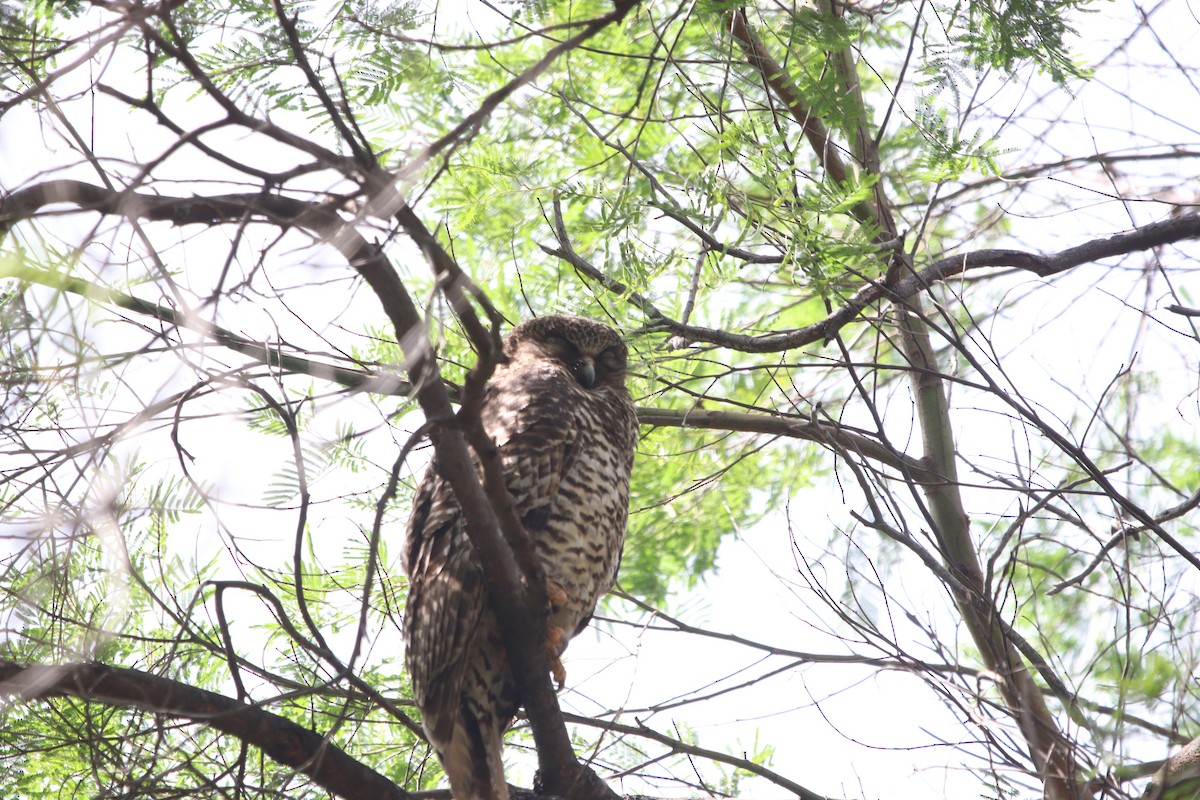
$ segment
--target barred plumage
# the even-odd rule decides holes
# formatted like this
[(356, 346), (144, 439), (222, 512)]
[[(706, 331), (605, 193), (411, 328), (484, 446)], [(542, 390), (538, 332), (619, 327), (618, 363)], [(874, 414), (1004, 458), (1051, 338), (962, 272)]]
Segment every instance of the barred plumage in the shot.
[[(580, 317), (552, 316), (527, 321), (514, 329), (505, 340), (505, 359), (486, 386), (481, 421), (499, 448), (509, 488), (546, 575), (552, 604), (550, 622), (554, 664), (571, 637), (586, 627), (597, 603), (615, 581), (625, 534), (630, 477), (637, 435), (635, 410), (625, 384), (627, 347), (608, 326)], [(425, 730), (448, 776), (455, 800), (503, 800), (508, 794), (503, 774), (502, 736), (521, 702), (509, 669), (480, 563), (463, 527), (457, 502), (435, 459), (417, 487), (403, 559), (410, 581), (405, 623), (406, 660), (417, 705), (422, 712)]]

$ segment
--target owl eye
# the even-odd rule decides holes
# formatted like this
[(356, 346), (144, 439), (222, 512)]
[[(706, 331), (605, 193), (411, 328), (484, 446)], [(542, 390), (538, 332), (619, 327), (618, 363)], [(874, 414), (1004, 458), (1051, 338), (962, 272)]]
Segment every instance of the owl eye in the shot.
[(599, 365), (603, 367), (606, 371), (615, 371), (624, 369), (627, 360), (618, 348), (609, 348), (602, 352), (597, 360)]
[(544, 339), (545, 348), (551, 355), (561, 358), (567, 358), (577, 351), (574, 345), (562, 337), (550, 335)]

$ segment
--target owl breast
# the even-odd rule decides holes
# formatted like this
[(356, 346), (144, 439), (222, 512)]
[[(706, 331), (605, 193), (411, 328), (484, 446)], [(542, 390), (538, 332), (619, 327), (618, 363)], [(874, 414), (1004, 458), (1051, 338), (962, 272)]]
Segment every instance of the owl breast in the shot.
[(502, 400), (495, 405), (495, 416), (485, 412), (485, 426), (505, 457), (509, 486), (546, 577), (562, 586), (569, 600), (562, 607), (554, 609), (550, 624), (563, 630), (569, 638), (585, 625), (596, 605), (616, 580), (625, 535), (630, 480), (637, 430), (632, 405), (623, 390), (609, 387), (587, 390), (561, 370), (542, 368), (521, 370), (521, 391), (507, 391), (505, 375), (494, 383)]

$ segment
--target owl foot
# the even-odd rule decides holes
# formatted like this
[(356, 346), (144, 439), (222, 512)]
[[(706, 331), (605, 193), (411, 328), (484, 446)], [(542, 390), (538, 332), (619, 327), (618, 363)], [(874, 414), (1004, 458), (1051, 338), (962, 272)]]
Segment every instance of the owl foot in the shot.
[[(556, 685), (556, 690), (561, 690), (565, 683), (566, 673), (560, 657), (566, 646), (566, 633), (563, 628), (550, 623), (547, 629), (546, 651), (551, 673)], [(565, 606), (569, 600), (569, 596), (565, 588), (558, 582), (550, 577), (545, 580), (547, 598), (551, 613)]]
[(556, 690), (561, 690), (565, 684), (566, 673), (560, 657), (561, 652), (565, 649), (564, 637), (565, 633), (562, 628), (555, 626), (549, 626), (547, 630), (546, 653), (551, 673), (556, 685)]

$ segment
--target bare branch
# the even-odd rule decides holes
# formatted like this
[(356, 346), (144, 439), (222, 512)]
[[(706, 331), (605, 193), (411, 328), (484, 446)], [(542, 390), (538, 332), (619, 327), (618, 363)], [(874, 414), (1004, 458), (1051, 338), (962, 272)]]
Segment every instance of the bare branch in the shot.
[(793, 793), (802, 800), (828, 800), (825, 796), (816, 793), (755, 762), (686, 743), (661, 733), (641, 724), (634, 726), (584, 717), (568, 713), (565, 718), (572, 723), (643, 738), (671, 747), (672, 752), (697, 756), (721, 763), (725, 763), (759, 776)]
[[(986, 249), (940, 259), (913, 273), (900, 278), (890, 289), (878, 282), (869, 282), (838, 309), (816, 323), (790, 331), (756, 335), (743, 334), (675, 322), (664, 316), (650, 314), (655, 325), (687, 341), (708, 343), (746, 353), (780, 352), (811, 344), (828, 342), (845, 326), (854, 322), (865, 309), (882, 300), (903, 300), (917, 296), (934, 284), (974, 270), (1003, 267), (1015, 267), (1042, 277), (1048, 277), (1093, 261), (1141, 251), (1200, 237), (1200, 214), (1189, 214), (1140, 227), (1130, 232), (1092, 241), (1048, 255), (1014, 250)], [(601, 280), (612, 291), (623, 293), (624, 287), (612, 281)], [(602, 273), (593, 267), (587, 273), (600, 281)], [(559, 252), (548, 250), (553, 255), (564, 257)]]
[(576, 48), (610, 25), (619, 22), (638, 4), (640, 0), (615, 0), (613, 10), (608, 13), (583, 24), (583, 30), (551, 48), (533, 66), (486, 97), (477, 109), (459, 122), (454, 128), (426, 147), (415, 157), (403, 166), (398, 174), (404, 178), (410, 178), (434, 157), (447, 148), (469, 141), (494, 111), (517, 90), (533, 82), (564, 54)]

